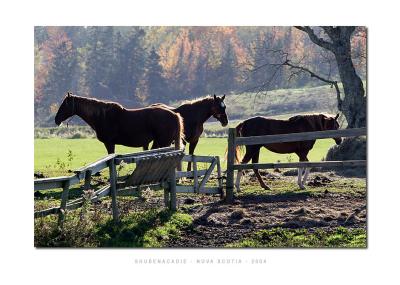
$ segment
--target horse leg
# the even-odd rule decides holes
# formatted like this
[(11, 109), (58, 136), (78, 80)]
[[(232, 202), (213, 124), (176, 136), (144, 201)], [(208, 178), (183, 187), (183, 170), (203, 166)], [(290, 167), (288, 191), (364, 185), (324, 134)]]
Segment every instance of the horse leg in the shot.
[(143, 146), (143, 150), (146, 151), (148, 150), (149, 146), (148, 144), (147, 144)]
[[(108, 153), (109, 154), (115, 153), (115, 144), (108, 143), (104, 143), (105, 146)], [(99, 172), (95, 173), (94, 176), (101, 176), (100, 170)]]
[[(305, 184), (309, 174), (310, 170), (310, 168), (305, 168), (304, 176), (302, 182), (302, 184)], [(307, 157), (306, 156), (305, 161), (309, 161)]]
[[(260, 174), (258, 169), (253, 169), (254, 172), (259, 182), (261, 187), (266, 190), (270, 190), (270, 187), (264, 183), (264, 182)], [(258, 163), (259, 161), (259, 157), (260, 149), (258, 149), (254, 155), (252, 159), (252, 163)]]
[(105, 143), (104, 144), (107, 150), (108, 154), (116, 153), (115, 152), (115, 144)]
[(151, 150), (152, 148), (152, 150), (155, 149), (159, 148), (159, 145), (157, 141), (155, 140), (154, 139), (152, 146)]
[(299, 166), (298, 170), (298, 174), (297, 183), (299, 185), (300, 189), (304, 189), (304, 186), (302, 184), (302, 178), (303, 172), (303, 168), (300, 168)]
[[(190, 141), (189, 148), (189, 155), (193, 155), (194, 153), (194, 151), (198, 143), (198, 139), (197, 141), (191, 142)], [(188, 164), (187, 171), (191, 171), (191, 163), (189, 160)]]
[[(254, 155), (254, 151), (255, 153), (254, 147), (248, 146), (246, 146), (246, 152), (241, 162), (241, 164), (245, 164), (249, 162), (252, 158)], [(238, 170), (238, 171), (235, 184), (237, 191), (240, 192), (240, 181), (243, 171), (244, 170)]]
[[(298, 171), (298, 184), (300, 189), (303, 190), (305, 189), (305, 186), (303, 185), (305, 182), (307, 178), (309, 171), (309, 169), (307, 168), (299, 168)], [(300, 163), (301, 162), (308, 161), (307, 156), (307, 154), (301, 153), (298, 154), (299, 158)], [(304, 175), (304, 179), (302, 179), (303, 173)]]

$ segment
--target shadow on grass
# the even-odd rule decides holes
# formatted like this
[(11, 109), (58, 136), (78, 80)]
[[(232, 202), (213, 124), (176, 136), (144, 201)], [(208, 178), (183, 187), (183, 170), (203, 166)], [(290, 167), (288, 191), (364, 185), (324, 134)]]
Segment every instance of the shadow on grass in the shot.
[[(35, 200), (55, 199), (61, 199), (62, 192), (62, 188), (58, 190), (50, 190), (46, 191), (42, 190), (34, 192), (34, 196)], [(82, 187), (75, 187), (69, 189), (69, 199), (73, 199), (81, 197), (83, 193), (83, 191)]]

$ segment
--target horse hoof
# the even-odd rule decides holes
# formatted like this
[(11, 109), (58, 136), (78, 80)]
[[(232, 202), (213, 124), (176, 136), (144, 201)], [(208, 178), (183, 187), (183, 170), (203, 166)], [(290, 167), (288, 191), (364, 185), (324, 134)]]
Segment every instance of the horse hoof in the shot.
[(299, 185), (299, 187), (301, 190), (305, 190), (307, 188), (305, 186), (301, 185)]
[(271, 188), (269, 186), (265, 185), (264, 186), (260, 186), (265, 190), (271, 190)]

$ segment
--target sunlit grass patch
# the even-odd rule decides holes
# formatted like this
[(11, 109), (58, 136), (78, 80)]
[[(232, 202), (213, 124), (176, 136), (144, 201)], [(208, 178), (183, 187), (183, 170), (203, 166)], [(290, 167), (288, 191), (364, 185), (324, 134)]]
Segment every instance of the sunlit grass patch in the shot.
[(250, 237), (234, 243), (226, 245), (229, 247), (234, 247), (241, 248), (245, 247), (252, 248), (268, 247), (279, 248), (296, 248), (300, 247), (323, 248), (366, 248), (367, 241), (366, 234), (366, 230), (361, 228), (353, 229), (349, 229), (342, 227), (338, 227), (337, 229), (331, 230), (318, 229), (314, 231), (310, 231), (305, 229), (286, 229), (278, 228), (263, 230), (253, 233)]

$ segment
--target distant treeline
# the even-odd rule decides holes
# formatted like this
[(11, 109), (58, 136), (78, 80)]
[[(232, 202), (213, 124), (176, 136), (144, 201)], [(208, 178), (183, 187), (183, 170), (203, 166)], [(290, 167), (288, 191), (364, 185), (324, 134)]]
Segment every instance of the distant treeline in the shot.
[[(54, 114), (65, 92), (69, 90), (79, 95), (95, 97), (119, 102), (128, 107), (138, 107), (157, 102), (168, 103), (215, 93), (241, 93), (245, 91), (258, 91), (260, 86), (270, 89), (297, 87), (320, 84), (308, 76), (300, 74), (288, 79), (288, 71), (283, 68), (257, 68), (281, 60), (281, 54), (272, 51), (281, 50), (290, 54), (291, 59), (299, 61), (304, 65), (312, 67), (314, 71), (332, 78), (337, 78), (336, 64), (331, 64), (332, 58), (312, 43), (305, 34), (290, 27), (35, 27), (35, 126), (48, 126), (52, 124)], [(353, 43), (355, 52), (362, 54), (365, 50), (365, 40), (354, 37)], [(358, 73), (365, 77), (365, 63), (362, 56), (355, 56)]]

